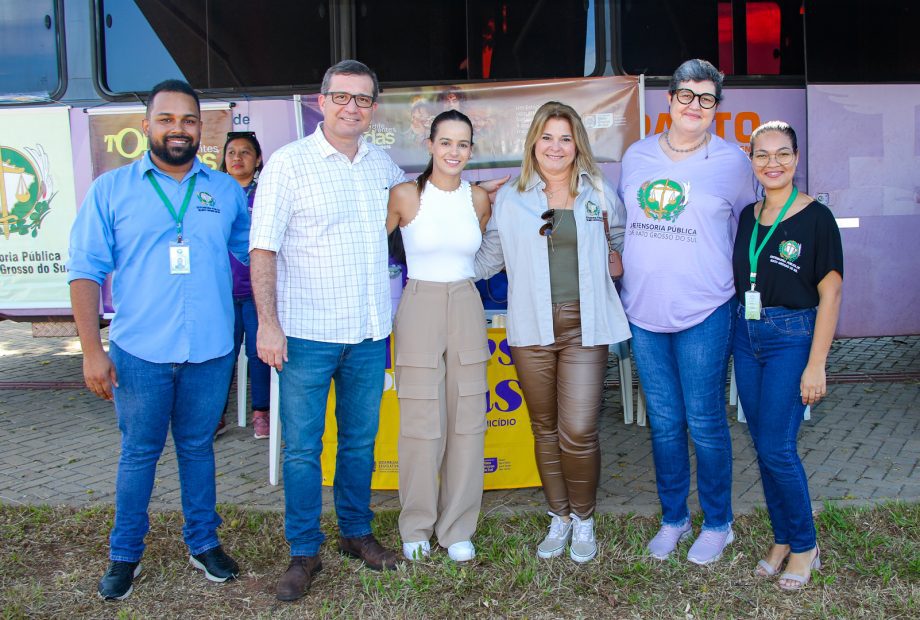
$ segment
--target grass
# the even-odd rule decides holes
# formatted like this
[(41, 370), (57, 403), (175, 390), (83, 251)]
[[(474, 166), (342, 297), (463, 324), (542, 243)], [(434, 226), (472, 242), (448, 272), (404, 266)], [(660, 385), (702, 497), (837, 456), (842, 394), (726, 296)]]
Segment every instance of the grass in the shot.
[[(920, 618), (920, 504), (891, 503), (869, 508), (826, 506), (816, 519), (825, 567), (804, 592), (792, 595), (779, 591), (772, 581), (754, 578), (752, 570), (771, 538), (765, 512), (740, 517), (735, 525), (737, 540), (714, 568), (701, 568), (675, 558), (663, 563), (644, 558), (642, 547), (658, 526), (655, 518), (599, 514), (597, 526), (601, 550), (595, 561), (579, 567), (565, 557), (547, 561), (537, 559), (534, 549), (549, 523), (540, 513), (484, 517), (476, 534), (477, 560), (464, 565), (453, 564), (440, 550), (429, 560), (384, 573), (374, 573), (336, 552), (333, 541), (321, 550), (324, 568), (302, 601), (284, 604), (274, 600), (274, 584), (288, 563), (282, 514), (223, 506), (222, 542), (244, 569), (239, 581), (213, 585), (190, 567), (181, 537), (181, 513), (153, 512), (142, 572), (132, 597), (121, 603), (105, 603), (96, 596), (96, 584), (107, 563), (107, 536), (114, 517), (110, 506), (75, 508), (0, 506), (0, 618), (114, 618), (233, 617), (258, 618), (681, 618)], [(374, 524), (379, 539), (392, 548), (398, 547), (397, 512), (379, 512)], [(335, 536), (334, 518), (326, 514), (322, 526), (331, 542)]]

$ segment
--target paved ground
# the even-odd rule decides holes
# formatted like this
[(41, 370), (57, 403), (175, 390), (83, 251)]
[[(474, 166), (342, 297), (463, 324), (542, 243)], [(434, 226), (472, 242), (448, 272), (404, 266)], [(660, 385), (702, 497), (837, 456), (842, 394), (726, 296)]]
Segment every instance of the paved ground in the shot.
[[(112, 406), (81, 389), (20, 389), (34, 382), (57, 382), (72, 386), (81, 381), (81, 356), (76, 338), (33, 339), (28, 325), (0, 321), (0, 503), (81, 505), (113, 501), (119, 438)], [(835, 341), (829, 364), (832, 384), (828, 396), (803, 426), (800, 443), (814, 501), (851, 500), (870, 503), (896, 497), (920, 502), (920, 336)], [(652, 513), (658, 509), (648, 428), (623, 425), (618, 388), (607, 389), (601, 427), (602, 481), (599, 493), (600, 511)], [(277, 511), (283, 507), (282, 488), (267, 484), (268, 443), (252, 439), (251, 430), (234, 427), (217, 441), (218, 501)], [(758, 471), (746, 427), (734, 420), (734, 407), (729, 410), (734, 450), (734, 510), (741, 514), (763, 505)], [(540, 510), (545, 505), (539, 488), (486, 492), (484, 511)], [(161, 460), (153, 501), (154, 508), (178, 509), (180, 505), (175, 455), (170, 444)], [(374, 492), (373, 503), (376, 508), (399, 508), (396, 492)], [(332, 509), (331, 492), (324, 494), (326, 509)], [(615, 361), (609, 378), (616, 378)]]

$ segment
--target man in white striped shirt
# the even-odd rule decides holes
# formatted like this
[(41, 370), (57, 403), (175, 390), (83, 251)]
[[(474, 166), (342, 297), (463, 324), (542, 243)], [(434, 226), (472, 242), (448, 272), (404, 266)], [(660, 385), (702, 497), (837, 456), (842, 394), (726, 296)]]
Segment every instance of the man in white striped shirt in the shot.
[(371, 122), (379, 90), (376, 74), (360, 62), (345, 59), (325, 72), (319, 104), (325, 118), (312, 134), (275, 151), (262, 172), (254, 206), (250, 245), (252, 282), (259, 316), (258, 347), (260, 358), (280, 371), (280, 408), (284, 441), (285, 533), (290, 546), (291, 562), (277, 586), (277, 598), (292, 601), (304, 595), (321, 566), (318, 553), (324, 538), (319, 526), (322, 507), (320, 458), (330, 380), (335, 383), (338, 445), (334, 492), (342, 553), (359, 558), (375, 570), (395, 568), (399, 556), (381, 546), (371, 533), (370, 486), (385, 367), (385, 341), (391, 329), (385, 222), (390, 187), (405, 180), (403, 172), (384, 151), (361, 138)]

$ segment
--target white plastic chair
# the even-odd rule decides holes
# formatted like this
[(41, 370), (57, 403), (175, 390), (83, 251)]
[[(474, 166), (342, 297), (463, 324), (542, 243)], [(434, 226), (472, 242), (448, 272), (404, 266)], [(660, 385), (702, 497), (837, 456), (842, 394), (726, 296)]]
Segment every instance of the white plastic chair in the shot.
[(633, 377), (629, 341), (623, 341), (609, 346), (610, 352), (617, 356), (621, 394), (625, 424), (632, 424), (634, 420), (640, 426), (645, 426), (646, 421), (644, 395), (642, 393), (641, 384), (637, 384), (637, 410), (634, 418), (633, 405)]
[(279, 475), (281, 464), (281, 448), (279, 378), (277, 370), (271, 367), (270, 394), (270, 420), (269, 449), (269, 483), (272, 485), (277, 485), (279, 480)]
[(621, 393), (621, 399), (623, 408), (624, 424), (632, 424), (634, 420), (633, 407), (632, 386), (632, 369), (628, 341), (621, 342), (609, 345), (609, 351), (617, 357), (618, 363), (619, 378)]
[(246, 354), (245, 347), (241, 345), (237, 363), (237, 390), (238, 412), (238, 427), (245, 427), (247, 422), (246, 414), (247, 406), (248, 358)]

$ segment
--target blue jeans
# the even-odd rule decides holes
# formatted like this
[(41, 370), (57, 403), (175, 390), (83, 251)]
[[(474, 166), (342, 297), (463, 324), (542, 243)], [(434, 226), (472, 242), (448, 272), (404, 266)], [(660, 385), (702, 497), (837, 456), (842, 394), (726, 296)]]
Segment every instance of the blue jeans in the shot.
[(657, 487), (662, 509), (662, 524), (681, 526), (689, 520), (688, 498), (690, 485), (690, 468), (687, 435), (688, 428), (694, 444), (697, 462), (697, 487), (706, 529), (726, 530), (733, 520), (731, 505), (732, 461), (731, 439), (726, 416), (725, 393), (727, 366), (731, 345), (732, 305), (730, 301), (717, 308), (701, 323), (682, 331), (671, 333), (652, 332), (632, 324), (633, 350), (641, 383), (645, 394), (651, 430)]
[(110, 560), (134, 562), (141, 559), (145, 546), (143, 540), (149, 528), (148, 506), (154, 483), (157, 463), (164, 447), (167, 434), (171, 430), (177, 455), (184, 520), (183, 537), (192, 554), (198, 554), (220, 545), (216, 531), (221, 522), (215, 508), (216, 492), (213, 440), (214, 430), (220, 418), (232, 371), (233, 353), (202, 363), (152, 363), (129, 354), (110, 342), (110, 356), (116, 369), (119, 386), (114, 389), (114, 401), (119, 428), (122, 434), (121, 451), (116, 479), (116, 517), (110, 536)]
[(757, 455), (764, 493), (776, 543), (790, 545), (792, 552), (798, 553), (814, 549), (816, 538), (807, 478), (797, 451), (797, 436), (805, 408), (800, 396), (800, 381), (809, 357), (816, 314), (816, 309), (794, 310), (781, 307), (763, 308), (761, 320), (746, 320), (739, 304), (736, 318), (733, 353), (738, 393)]
[(270, 406), (270, 367), (259, 359), (256, 345), (257, 341), (258, 319), (254, 301), (252, 297), (234, 298), (234, 310), (235, 314), (234, 331), (234, 361), (238, 355), (245, 336), (245, 343), (250, 381), (252, 408), (259, 411), (268, 411)]
[(368, 340), (353, 345), (330, 343), (287, 337), (288, 359), (280, 376), (280, 416), (284, 450), (285, 532), (292, 556), (316, 556), (325, 537), (320, 530), (322, 476), (320, 459), (330, 381), (334, 380), (338, 431), (337, 465), (334, 480), (334, 502), (340, 533), (345, 538), (359, 537), (371, 533), (370, 486), (374, 463), (374, 450), (379, 421), (379, 412), (384, 384), (386, 340)]

